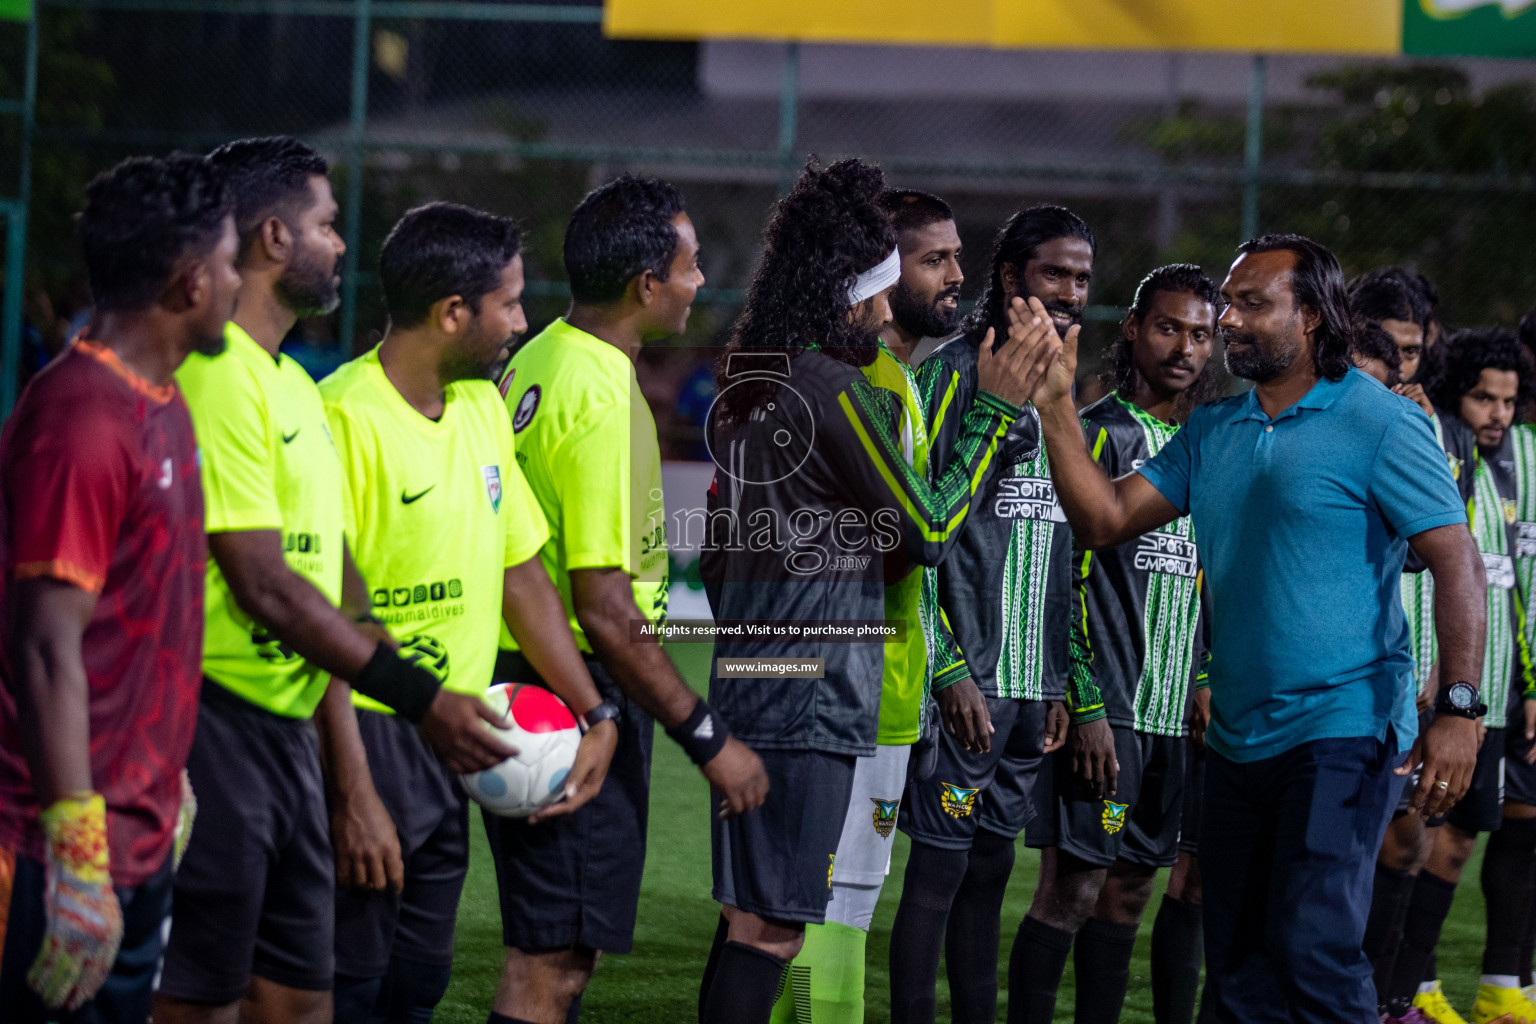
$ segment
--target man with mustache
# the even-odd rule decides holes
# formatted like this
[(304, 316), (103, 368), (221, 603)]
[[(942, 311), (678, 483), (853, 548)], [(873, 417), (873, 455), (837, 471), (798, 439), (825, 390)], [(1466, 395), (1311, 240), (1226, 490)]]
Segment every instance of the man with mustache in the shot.
[(1442, 1023), (1456, 1019), (1432, 968), (1435, 947), (1463, 871), (1481, 832), (1490, 833), (1481, 876), (1488, 907), (1483, 976), (1470, 1017), (1479, 1024), (1510, 1014), (1517, 1019), (1536, 1019), (1536, 1007), (1518, 985), (1519, 949), (1536, 866), (1536, 810), (1516, 780), (1530, 770), (1521, 757), (1506, 758), (1506, 743), (1521, 756), (1529, 746), (1520, 742), (1536, 724), (1536, 686), (1519, 626), (1524, 596), (1518, 592), (1515, 562), (1521, 477), (1511, 433), (1515, 414), (1536, 392), (1531, 358), (1509, 330), (1486, 328), (1459, 331), (1442, 340), (1430, 359), (1427, 392), (1436, 406), (1460, 421), (1476, 440), (1478, 456), (1473, 474), (1472, 531), (1485, 565), (1487, 632), (1480, 692), (1488, 710), (1481, 723), (1486, 730), (1472, 783), (1465, 797), (1441, 819), (1432, 819), (1427, 857), (1413, 885), (1388, 986), (1380, 995), (1386, 1020), (1412, 1019), (1415, 1012)]
[[(1001, 902), (1013, 864), (1015, 838), (1034, 816), (1031, 791), (1043, 757), (1064, 743), (1067, 724), (1065, 698), (1071, 597), (1070, 538), (1052, 487), (1032, 409), (1013, 423), (982, 486), (985, 497), (955, 549), (938, 569), (939, 645), (933, 688), (943, 724), (934, 774), (909, 786), (899, 825), (913, 841), (891, 944), (892, 1016), (895, 1021), (933, 1021), (938, 960), (944, 942), (954, 1020), (991, 1020), (995, 1012)], [(945, 471), (959, 420), (978, 398), (974, 365), (985, 338), (1009, 332), (1008, 308), (1031, 297), (1042, 304), (1053, 337), (1077, 326), (1086, 302), (1095, 253), (1094, 234), (1078, 216), (1059, 206), (1041, 205), (1018, 212), (1003, 226), (994, 243), (988, 286), (958, 337), (941, 346), (920, 368), (919, 381), (929, 422), (932, 473)]]
[[(1054, 478), (1075, 537), (1088, 549), (1108, 548), (1185, 514), (1191, 515), (1212, 597), (1211, 701), (1200, 854), (1207, 961), (1204, 1014), (1217, 1023), (1268, 1020), (1369, 1023), (1378, 1019), (1369, 963), (1360, 948), (1371, 891), (1371, 852), (1380, 845), (1400, 776), (1423, 764), (1412, 805), (1428, 814), (1442, 814), (1467, 791), (1476, 762), (1485, 607), (1482, 562), (1444, 457), (1422, 412), (1349, 365), (1351, 325), (1341, 269), (1329, 250), (1299, 235), (1267, 235), (1242, 245), (1221, 289), (1228, 369), (1256, 383), (1250, 393), (1202, 406), (1152, 460), (1113, 481), (1091, 459), (1070, 396), (1077, 358), (1073, 337), (1035, 395)], [(1409, 544), (1435, 577), (1442, 674), (1436, 720), (1402, 757), (1417, 729), (1399, 577)]]
[(331, 1020), (335, 879), (317, 736), (311, 719), (332, 675), (406, 716), (450, 767), (463, 772), (490, 767), (511, 752), (483, 723), (500, 720), (480, 698), (444, 690), (438, 677), (359, 624), (371, 616), (367, 587), (346, 549), (341, 470), (317, 386), (278, 346), (299, 317), (329, 312), (338, 304), (338, 261), (346, 248), (332, 226), (338, 209), (326, 178), (326, 162), (296, 138), (276, 137), (232, 142), (208, 157), (228, 178), (239, 239), (240, 295), (221, 356), (192, 355), (178, 372), (200, 445), (209, 551), (201, 700), (188, 769), (202, 819), (176, 875), (173, 920), (153, 1015), (159, 1024), (244, 1019), (306, 1023)]
[(0, 1017), (9, 1022), (106, 1020), (138, 1024), (148, 1019), (175, 871), (195, 809), (183, 770), (193, 739), (201, 677), (203, 576), (207, 556), (196, 437), (173, 372), (192, 351), (219, 352), (238, 290), (235, 225), (225, 183), (202, 156), (128, 159), (90, 182), (77, 223), (94, 306), (91, 321), (68, 349), (29, 382), (0, 437), (0, 597), (5, 609), (0, 701)]
[[(888, 871), (896, 820), (915, 745), (920, 738), (934, 669), (930, 659), (930, 640), (938, 613), (932, 568), (917, 565), (886, 584), (886, 619), (906, 622), (906, 637), (885, 644), (875, 756), (857, 759), (848, 810), (838, 843), (825, 924), (807, 924), (803, 949), (790, 966), (789, 980), (774, 1010), (774, 1024), (858, 1024), (864, 1017), (865, 950), (868, 930)], [(892, 320), (882, 329), (876, 361), (862, 368), (866, 379), (891, 399), (904, 458), (918, 473), (926, 474), (929, 461), (925, 414), (910, 355), (922, 338), (947, 337), (958, 324), (961, 244), (951, 209), (940, 197), (916, 190), (885, 189), (877, 201), (890, 216), (900, 256), (900, 278), (890, 292)]]
[[(1010, 967), (1010, 1017), (1030, 1021), (1051, 1019), (1065, 957), (1043, 953), (1073, 947), (1077, 983), (1075, 1020), (1082, 1024), (1118, 1020), (1127, 989), (1132, 946), (1158, 868), (1173, 867), (1180, 859), (1185, 817), (1186, 781), (1196, 769), (1193, 744), (1203, 747), (1210, 693), (1200, 684), (1201, 570), (1189, 517), (1181, 517), (1113, 548), (1095, 552), (1074, 544), (1073, 565), (1081, 591), (1080, 614), (1073, 616), (1072, 672), (1067, 699), (1073, 722), (1068, 745), (1043, 776), (1042, 822), (1028, 831), (1028, 846), (1043, 849), (1040, 876), (1025, 924)], [(1096, 462), (1115, 477), (1153, 458), (1214, 389), (1212, 356), (1218, 296), (1215, 286), (1195, 265), (1177, 264), (1156, 269), (1142, 281), (1107, 359), (1113, 393), (1085, 409), (1081, 417)], [(1191, 1020), (1199, 969), (1199, 880), (1188, 851), (1159, 917), (1162, 963), (1187, 965), (1179, 980), (1163, 978), (1163, 1019)]]
[[(490, 373), (525, 327), (520, 232), (511, 219), (440, 201), (410, 210), (386, 237), (378, 266), (390, 322), (381, 344), (331, 374), (320, 387), (344, 471), (350, 541), (360, 570), (370, 583), (372, 614), (408, 648), (423, 655), (449, 689), (479, 697), (493, 683), (496, 644), (504, 620), (552, 690), (580, 717), (584, 734), (560, 801), (535, 817), (568, 814), (585, 804), (600, 788), (619, 734), (578, 652), (557, 593), (538, 555), (549, 529), (514, 457), (512, 428)], [(338, 865), (335, 1010), (336, 1024), (363, 1024), (378, 1014), (411, 1020), (428, 1018), (449, 984), (456, 913), (469, 861), (469, 802), (455, 774), (443, 766), (407, 720), (333, 679), (318, 710)]]

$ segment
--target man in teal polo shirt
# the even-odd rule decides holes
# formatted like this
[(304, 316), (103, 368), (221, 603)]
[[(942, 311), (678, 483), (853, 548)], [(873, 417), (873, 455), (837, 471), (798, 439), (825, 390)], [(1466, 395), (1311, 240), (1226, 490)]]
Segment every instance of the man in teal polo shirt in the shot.
[[(1069, 395), (1077, 358), (1074, 335), (1035, 396), (1060, 500), (1080, 544), (1106, 548), (1184, 514), (1192, 515), (1212, 598), (1211, 720), (1201, 848), (1207, 951), (1206, 1021), (1374, 1022), (1377, 1000), (1361, 942), (1370, 899), (1372, 861), (1398, 794), (1395, 773), (1424, 765), (1412, 805), (1426, 814), (1444, 813), (1469, 786), (1477, 751), (1478, 692), (1485, 620), (1482, 566), (1445, 459), (1421, 411), (1349, 365), (1350, 326), (1342, 272), (1330, 251), (1298, 235), (1269, 235), (1244, 244), (1221, 289), (1227, 368), (1256, 384), (1254, 391), (1200, 408), (1158, 456), (1113, 482), (1091, 461)], [(1437, 718), (1418, 742), (1406, 624), (1397, 588), (1409, 545), (1435, 577), (1441, 676)]]

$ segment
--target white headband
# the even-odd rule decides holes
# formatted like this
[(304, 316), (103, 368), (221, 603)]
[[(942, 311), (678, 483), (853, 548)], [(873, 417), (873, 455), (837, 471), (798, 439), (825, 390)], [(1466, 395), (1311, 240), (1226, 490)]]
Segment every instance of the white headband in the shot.
[(848, 301), (851, 306), (863, 302), (896, 283), (900, 277), (900, 259), (898, 249), (893, 249), (887, 258), (872, 268), (858, 275), (848, 289)]

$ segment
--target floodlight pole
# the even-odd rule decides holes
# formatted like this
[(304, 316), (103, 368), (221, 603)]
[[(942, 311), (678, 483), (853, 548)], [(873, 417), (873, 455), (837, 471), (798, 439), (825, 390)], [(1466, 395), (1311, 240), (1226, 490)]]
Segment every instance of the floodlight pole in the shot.
[(25, 251), (31, 179), (31, 148), (35, 117), (39, 11), (35, 3), (27, 27), (27, 35), (21, 120), (18, 194), (14, 202), (7, 204), (6, 271), (0, 308), (0, 419), (8, 416), (17, 398), (23, 307)]
[(343, 269), (338, 339), (347, 358), (352, 356), (356, 323), (357, 269), (360, 261), (361, 213), (363, 186), (363, 162), (367, 115), (371, 30), (371, 0), (354, 0), (353, 55), (349, 127), (346, 156), (347, 168), (347, 187), (344, 232), (347, 254)]
[(797, 168), (796, 150), (800, 59), (800, 43), (792, 41), (786, 44), (786, 48), (781, 81), (779, 137), (777, 146), (779, 167), (779, 195), (787, 194), (793, 185)]
[(1266, 56), (1257, 53), (1253, 59), (1247, 110), (1241, 231), (1243, 240), (1253, 239), (1258, 233), (1259, 174), (1261, 166), (1264, 100), (1266, 84)]

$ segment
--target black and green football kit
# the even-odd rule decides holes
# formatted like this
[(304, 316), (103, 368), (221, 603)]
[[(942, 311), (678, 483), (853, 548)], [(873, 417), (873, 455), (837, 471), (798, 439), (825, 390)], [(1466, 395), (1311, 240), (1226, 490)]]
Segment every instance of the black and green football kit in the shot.
[[(1536, 637), (1536, 619), (1533, 615), (1533, 596), (1536, 592), (1536, 426), (1525, 424), (1511, 428), (1501, 452), (1507, 459), (1502, 466), (1513, 479), (1515, 497), (1512, 551), (1515, 576), (1515, 626), (1519, 643), (1516, 654), (1519, 670), (1527, 674), (1520, 678), (1520, 697), (1532, 698), (1530, 660)], [(1536, 766), (1525, 763), (1525, 755), (1531, 746), (1523, 737), (1523, 701), (1512, 699), (1510, 713), (1514, 727), (1506, 729), (1507, 753), (1504, 797), (1507, 802), (1536, 806)]]
[[(1054, 791), (1054, 821), (1029, 830), (1030, 847), (1054, 846), (1094, 865), (1105, 866), (1118, 859), (1155, 867), (1171, 866), (1177, 858), (1190, 747), (1186, 727), (1202, 660), (1202, 575), (1191, 518), (1182, 517), (1113, 548), (1091, 551), (1074, 544), (1073, 557), (1080, 608), (1073, 621), (1067, 704), (1074, 726), (1107, 719), (1113, 733), (1119, 769), (1115, 794), (1097, 798), (1071, 766), (1070, 745), (1053, 758), (1050, 774)], [(1114, 479), (1132, 472), (1155, 455), (1179, 429), (1113, 394), (1087, 407), (1081, 417), (1093, 459)]]
[[(1046, 703), (1065, 699), (1072, 594), (1070, 535), (1051, 480), (1037, 415), (1031, 406), (1012, 424), (982, 487), (983, 497), (953, 552), (939, 566), (936, 580), (940, 613), (933, 687), (936, 692), (969, 675), (986, 699), (994, 730), (988, 753), (971, 753), (941, 729), (936, 769), (928, 779), (910, 785), (898, 826), (910, 836), (943, 849), (967, 849), (978, 826), (1012, 839), (1036, 817), (1036, 782), (1043, 756)], [(918, 378), (929, 420), (931, 473), (945, 473), (958, 427), (977, 399), (977, 341), (963, 334), (939, 347), (919, 369)]]
[(1489, 709), (1483, 720), (1487, 733), (1479, 753), (1470, 790), (1445, 816), (1446, 821), (1472, 833), (1497, 829), (1502, 821), (1505, 775), (1505, 730), (1512, 703), (1518, 703), (1521, 695), (1533, 693), (1529, 658), (1521, 628), (1522, 615), (1517, 597), (1514, 553), (1517, 548), (1517, 492), (1511, 441), (1508, 435), (1496, 451), (1481, 451), (1473, 475), (1474, 496), (1470, 523), (1474, 540), (1482, 557), (1487, 588), (1487, 618), (1481, 697)]
[[(823, 922), (834, 858), (851, 790), (855, 757), (875, 754), (885, 645), (810, 632), (826, 622), (884, 620), (887, 581), (905, 577), (910, 563), (939, 563), (969, 527), (1000, 442), (1020, 411), (988, 393), (977, 397), (945, 444), (951, 463), (929, 481), (909, 464), (895, 431), (898, 399), (867, 381), (861, 370), (813, 348), (792, 353), (750, 354), (756, 362), (728, 378), (722, 397), (740, 385), (765, 392), (748, 414), (713, 420), (708, 438), (717, 468), (707, 499), (708, 524), (700, 564), (715, 620), (791, 621), (805, 629), (804, 638), (747, 634), (717, 639), (708, 699), (734, 734), (762, 754), (773, 785), (761, 809), (714, 824), (714, 897), (722, 903), (772, 919)], [(722, 659), (788, 658), (819, 663), (820, 678), (721, 675)], [(815, 787), (799, 788), (808, 766), (814, 767)]]

